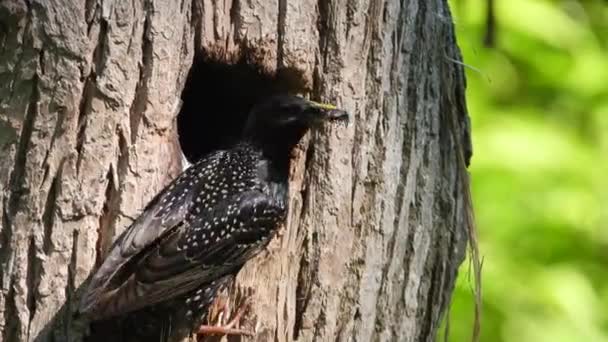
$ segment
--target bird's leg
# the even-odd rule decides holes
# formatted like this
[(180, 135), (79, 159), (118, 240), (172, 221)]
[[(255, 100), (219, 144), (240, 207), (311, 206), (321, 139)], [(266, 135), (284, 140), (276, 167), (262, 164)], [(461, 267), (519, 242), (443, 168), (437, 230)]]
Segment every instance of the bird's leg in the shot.
[[(234, 326), (237, 326), (240, 320), (249, 307), (248, 298), (245, 298), (239, 306), (236, 311), (234, 315), (229, 322), (223, 325), (200, 325), (197, 335), (238, 335), (253, 336), (252, 332), (242, 329), (234, 328)], [(227, 301), (224, 306), (223, 317), (227, 316), (229, 312), (228, 310)], [(219, 322), (223, 324), (223, 319)]]
[(248, 308), (248, 304), (247, 300), (244, 300), (238, 308), (234, 316), (225, 326), (227, 328), (231, 328), (240, 321), (240, 319), (246, 311)]
[(207, 315), (207, 320), (209, 324), (215, 321), (220, 321), (223, 316), (228, 312), (228, 299), (223, 297), (218, 297), (213, 302), (211, 306)]
[(197, 334), (200, 335), (236, 335), (253, 336), (253, 333), (249, 331), (241, 329), (228, 328), (221, 326), (201, 325)]

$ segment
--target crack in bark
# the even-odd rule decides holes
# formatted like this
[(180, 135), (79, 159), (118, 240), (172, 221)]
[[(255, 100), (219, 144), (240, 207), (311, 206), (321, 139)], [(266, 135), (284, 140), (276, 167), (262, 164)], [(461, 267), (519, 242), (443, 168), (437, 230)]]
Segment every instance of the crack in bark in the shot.
[[(428, 257), (426, 264), (431, 267), (429, 273), (424, 272), (422, 276), (426, 276), (430, 283), (430, 286), (426, 294), (426, 305), (418, 307), (419, 325), (417, 341), (434, 341), (434, 328), (439, 320), (438, 312), (440, 309), (440, 305), (437, 305), (437, 299), (441, 300), (441, 296), (444, 292), (443, 284), (440, 280), (443, 273), (443, 268), (441, 263), (437, 261), (437, 256), (441, 248), (434, 248), (432, 256)], [(435, 296), (437, 294), (440, 296)]]
[[(429, 295), (429, 303), (427, 303), (427, 308), (426, 315), (422, 321), (429, 324), (421, 326), (428, 329), (422, 331), (421, 337), (426, 336), (428, 341), (432, 341), (436, 338), (437, 328), (443, 317), (442, 316), (450, 302), (450, 296), (455, 284), (455, 274), (462, 259), (454, 257), (453, 253), (454, 249), (454, 244), (459, 233), (453, 232), (447, 240), (441, 239), (443, 229), (435, 229), (431, 231), (431, 241), (436, 241), (439, 245), (432, 249), (434, 253), (427, 261), (427, 265), (426, 269), (430, 269), (430, 276), (431, 286), (428, 291)], [(434, 202), (433, 206), (439, 212), (438, 204), (442, 201), (442, 197), (434, 195)], [(437, 222), (439, 226), (448, 229), (446, 222)], [(445, 217), (455, 216), (448, 214), (456, 212), (449, 207), (448, 212)], [(446, 260), (455, 260), (459, 262), (451, 264), (444, 261)], [(457, 227), (457, 223), (453, 226)]]
[[(295, 294), (296, 296), (296, 312), (299, 313), (296, 317), (293, 333), (294, 341), (298, 338), (302, 330), (310, 328), (304, 326), (304, 321), (306, 310), (312, 297), (313, 284), (319, 281), (318, 277), (314, 270), (318, 270), (320, 261), (320, 253), (317, 232), (312, 232), (310, 239), (306, 236), (303, 245), (305, 247), (300, 260)], [(323, 325), (320, 318), (314, 324), (315, 334), (319, 327)]]
[[(26, 17), (25, 24), (22, 30), (17, 30), (24, 35), (23, 40), (24, 43), (31, 39), (32, 25), (32, 12), (31, 5), (28, 1), (24, 1), (27, 8), (26, 13)], [(19, 50), (18, 57), (16, 57), (17, 62), (15, 66), (15, 70), (22, 70), (22, 64), (24, 57), (24, 55), (27, 56), (27, 53), (30, 53), (32, 48), (23, 44)], [(15, 84), (21, 75), (17, 72), (13, 72), (9, 85), (10, 90), (8, 98), (11, 99), (14, 97), (15, 89)], [(0, 45), (3, 47), (5, 45)], [(31, 44), (31, 42), (27, 42)]]
[(295, 293), (295, 312), (300, 314), (296, 315), (293, 328), (292, 335), (293, 339), (297, 340), (303, 327), (304, 312), (305, 313), (311, 298), (312, 282), (315, 279), (311, 279), (310, 274), (314, 267), (311, 268), (311, 262), (318, 265), (318, 257), (312, 260), (310, 253), (310, 245), (308, 237), (309, 232), (304, 224), (305, 216), (309, 207), (310, 197), (309, 186), (305, 180), (308, 170), (310, 170), (315, 150), (315, 146), (311, 138), (308, 142), (304, 157), (304, 168), (305, 176), (302, 182), (302, 186), (300, 190), (300, 196), (302, 200), (300, 215), (297, 221), (300, 228), (305, 228), (303, 241), (300, 246), (306, 246), (300, 256)]
[(286, 25), (287, 0), (278, 0), (278, 9), (277, 32), (277, 60), (276, 69), (278, 70), (282, 65), (284, 54), (285, 53), (284, 48), (284, 41)]
[(67, 266), (67, 282), (65, 290), (65, 296), (66, 300), (65, 304), (66, 308), (65, 321), (65, 326), (66, 328), (65, 335), (68, 341), (70, 341), (70, 329), (71, 323), (74, 318), (72, 314), (75, 310), (79, 303), (74, 300), (74, 296), (76, 291), (75, 279), (75, 275), (77, 264), (78, 250), (79, 252), (78, 245), (79, 231), (75, 229), (72, 233), (72, 251), (69, 264)]
[(95, 19), (98, 15), (100, 6), (99, 5), (98, 0), (85, 0), (85, 21), (87, 25), (87, 36), (90, 36), (91, 30), (95, 23)]
[(240, 16), (239, 14), (241, 9), (241, 5), (240, 0), (233, 0), (232, 5), (230, 11), (230, 19), (233, 24), (234, 28), (233, 32), (233, 39), (235, 42), (240, 38), (239, 33), (240, 28), (241, 24)]
[[(57, 107), (57, 118), (50, 141), (48, 148), (47, 148), (41, 165), (44, 167), (44, 173), (38, 190), (41, 191), (47, 180), (49, 175), (50, 170), (50, 166), (48, 163), (49, 157), (55, 146), (56, 141), (62, 132), (62, 128), (66, 118), (66, 108), (62, 106), (63, 107)], [(49, 107), (49, 112), (54, 112), (51, 107), (52, 102), (56, 93), (57, 86), (56, 85), (51, 96)], [(60, 166), (63, 162), (63, 158), (60, 164)]]
[(202, 13), (202, 1), (197, 1), (191, 0), (191, 28), (194, 33), (194, 38), (193, 36), (194, 42), (194, 60), (196, 60), (198, 55), (203, 49), (202, 44), (201, 38), (202, 30), (202, 20), (203, 22)]
[[(14, 317), (14, 313), (16, 310), (15, 299), (14, 278), (11, 274), (8, 285), (8, 290), (5, 299), (5, 306), (4, 311), (5, 317)], [(8, 320), (7, 324), (3, 326), (2, 337), (2, 341), (13, 341), (14, 336), (18, 334), (19, 328), (21, 324), (20, 320), (14, 319), (16, 320)]]
[[(5, 198), (3, 209), (4, 210), (2, 235), (4, 241), (3, 245), (2, 262), (3, 266), (12, 261), (13, 250), (10, 243), (13, 235), (13, 220), (20, 205), (21, 199), (25, 192), (24, 186), (27, 160), (27, 153), (29, 149), (30, 142), (34, 127), (34, 123), (38, 113), (37, 107), (40, 96), (38, 85), (39, 79), (37, 73), (33, 79), (31, 92), (27, 110), (20, 133), (13, 171), (11, 173), (9, 183), (10, 192)], [(13, 267), (1, 267), (0, 274), (3, 285), (6, 281), (5, 277), (9, 277), (8, 284), (9, 290), (5, 298), (5, 317), (11, 317), (16, 309), (14, 301), (14, 275), (10, 272), (5, 272)], [(6, 341), (17, 332), (11, 332), (18, 329), (18, 325), (23, 323), (17, 319), (15, 325), (8, 325), (3, 327), (3, 335)]]
[[(2, 232), (5, 242), (2, 255), (1, 253), (3, 266), (12, 261), (13, 251), (10, 243), (13, 235), (13, 220), (19, 208), (22, 198), (26, 192), (24, 185), (26, 172), (27, 156), (34, 127), (35, 120), (38, 115), (38, 104), (40, 97), (40, 91), (38, 86), (39, 80), (37, 73), (32, 80), (32, 88), (28, 104), (28, 108), (22, 124), (15, 160), (14, 167), (11, 173), (9, 183), (10, 192), (5, 198), (3, 207), (4, 213), (3, 217), (4, 225)], [(16, 309), (14, 301), (14, 275), (10, 272), (6, 272), (5, 267), (0, 270), (0, 277), (3, 283), (6, 281), (5, 277), (9, 276), (9, 290), (5, 299), (5, 307), (4, 311), (5, 317), (11, 317)], [(24, 323), (19, 320), (15, 320), (16, 324), (12, 326), (4, 326), (3, 336), (8, 340), (12, 335), (11, 331), (18, 330), (19, 326)], [(30, 298), (25, 298), (29, 309)], [(29, 277), (27, 277), (25, 282), (29, 284)], [(28, 264), (31, 260), (28, 252)], [(6, 267), (10, 269), (13, 267)]]
[(44, 60), (44, 56), (45, 52), (44, 47), (43, 45), (40, 50), (38, 58), (38, 62), (40, 74), (45, 74), (46, 72), (46, 66)]
[[(455, 287), (458, 274), (458, 266), (465, 260), (466, 240), (463, 240), (463, 232), (458, 229), (453, 229), (450, 236), (447, 260), (454, 260), (456, 263), (446, 270), (447, 274), (445, 282), (448, 286), (443, 294), (442, 309), (446, 310), (443, 319), (445, 321), (444, 340), (447, 342), (449, 338), (450, 324), (451, 295)], [(451, 207), (449, 203), (445, 206), (450, 208), (451, 214), (451, 226), (456, 228), (460, 226), (459, 216), (461, 212), (458, 205), (458, 200), (454, 200)], [(459, 190), (456, 184), (452, 189), (452, 198), (457, 199)]]
[(25, 168), (27, 160), (27, 154), (34, 126), (35, 119), (38, 114), (38, 109), (37, 107), (40, 96), (38, 85), (39, 80), (37, 74), (33, 80), (32, 90), (27, 112), (23, 124), (18, 145), (17, 152), (15, 158), (15, 165), (11, 174), (10, 185), (11, 191), (9, 199), (8, 210), (9, 214), (8, 216), (12, 218), (16, 212), (22, 195), (25, 189), (22, 188), (25, 180)]
[[(108, 24), (106, 20), (100, 17), (99, 22), (100, 27), (95, 48), (93, 52), (92, 67), (85, 79), (82, 94), (80, 101), (78, 114), (77, 127), (76, 149), (77, 155), (76, 169), (79, 173), (84, 154), (83, 149), (85, 142), (85, 136), (87, 128), (87, 120), (91, 110), (92, 100), (94, 96), (100, 93), (96, 87), (96, 83), (97, 75), (102, 74), (108, 47), (107, 48), (108, 30)], [(97, 9), (94, 14), (97, 14)]]
[(77, 153), (76, 170), (80, 170), (83, 154), (84, 136), (86, 128), (86, 119), (91, 102), (92, 98), (91, 94), (94, 81), (91, 78), (91, 74), (86, 78), (80, 102), (77, 123), (77, 131), (76, 144), (75, 148)]
[[(413, 199), (406, 205), (409, 207), (407, 220), (408, 224), (408, 228), (405, 240), (406, 245), (405, 247), (408, 252), (406, 252), (403, 261), (401, 270), (404, 275), (404, 279), (408, 279), (409, 273), (412, 266), (412, 260), (416, 252), (415, 239), (417, 231), (417, 227), (412, 227), (410, 223), (420, 222), (420, 211), (416, 204), (421, 202), (419, 199), (420, 195), (417, 191), (413, 191)], [(404, 281), (403, 286), (396, 301), (398, 310), (398, 312), (405, 312), (407, 302), (404, 297), (405, 295), (405, 288), (407, 288), (407, 282)], [(391, 333), (396, 340), (398, 336), (395, 324), (391, 324)], [(416, 173), (414, 177), (418, 178), (420, 174)], [(391, 318), (395, 320), (396, 316)]]
[[(295, 312), (304, 312), (309, 299), (307, 295), (307, 289), (303, 289), (301, 277), (301, 271), (305, 266), (306, 261), (305, 258), (305, 254), (303, 253), (300, 259), (299, 266), (299, 270), (297, 278), (297, 283), (295, 293)], [(298, 314), (295, 318), (292, 334), (292, 339), (297, 340), (299, 336), (303, 321), (303, 316)]]
[(105, 194), (105, 198), (101, 215), (99, 217), (99, 223), (97, 231), (98, 238), (96, 244), (96, 260), (95, 265), (99, 266), (103, 260), (107, 251), (111, 244), (115, 231), (115, 221), (117, 209), (117, 204), (118, 192), (115, 185), (118, 184), (118, 180), (114, 180), (113, 170), (114, 166), (111, 164), (107, 174), (107, 184)]
[(41, 249), (33, 234), (30, 238), (30, 243), (28, 249), (28, 258), (26, 280), (28, 292), (26, 300), (29, 316), (27, 332), (27, 341), (30, 341), (31, 325), (37, 310), (37, 301), (40, 297), (39, 287), (41, 280), (40, 276), (42, 271), (45, 258), (41, 257), (38, 253), (44, 253), (47, 257), (52, 250), (53, 244), (52, 233), (52, 229), (54, 222), (54, 216), (55, 212), (59, 177), (60, 179), (63, 162), (62, 160), (58, 172), (53, 179), (51, 186), (48, 192), (41, 218), (43, 227), (42, 244)]
[[(405, 26), (406, 28), (405, 21), (406, 16), (404, 3), (402, 1), (397, 17), (397, 24), (392, 33), (393, 52), (393, 56), (390, 67), (390, 80), (391, 88), (397, 91), (399, 87), (397, 82), (401, 75), (401, 68), (404, 64), (399, 62), (404, 58), (404, 55), (400, 53), (402, 48)], [(419, 20), (417, 15), (414, 23), (418, 24)], [(395, 98), (398, 101), (400, 97), (396, 94)], [(416, 68), (410, 68), (410, 72), (414, 70)], [(416, 41), (421, 43), (421, 40)]]
[[(311, 281), (309, 275), (310, 267), (309, 256), (306, 249), (302, 254), (300, 259), (295, 294), (295, 312), (301, 314), (296, 315), (292, 335), (294, 340), (298, 340), (301, 331), (304, 327), (303, 326), (304, 313), (305, 313), (311, 298)], [(308, 240), (306, 237), (302, 245), (307, 245)]]
[[(344, 340), (344, 336), (348, 333), (349, 324), (356, 322), (360, 318), (360, 314), (356, 297), (361, 287), (361, 271), (364, 267), (365, 261), (361, 256), (352, 255), (350, 259), (351, 260), (347, 267), (352, 272), (348, 275), (349, 280), (345, 282), (345, 286), (339, 296), (339, 308), (336, 323), (335, 341), (340, 341)], [(351, 335), (355, 330), (356, 329), (351, 329)]]
[(121, 182), (120, 177), (128, 172), (129, 163), (128, 159), (129, 155), (127, 139), (122, 129), (118, 125), (117, 130), (119, 150), (118, 157), (117, 166), (110, 165), (107, 175), (108, 182), (106, 187), (104, 203), (102, 212), (99, 218), (98, 237), (96, 244), (96, 260), (95, 265), (99, 266), (106, 254), (113, 240), (116, 230), (116, 220), (120, 211), (120, 205), (122, 194), (119, 190)]
[(316, 321), (314, 325), (314, 331), (312, 337), (312, 341), (317, 341), (321, 340), (322, 336), (322, 329), (325, 325), (326, 327), (327, 319), (325, 310), (325, 306), (322, 306)]
[(49, 255), (52, 250), (53, 244), (52, 233), (57, 205), (58, 188), (58, 184), (61, 177), (62, 170), (63, 164), (63, 159), (60, 163), (57, 173), (53, 179), (49, 190), (47, 194), (47, 198), (45, 204), (42, 216), (42, 220), (44, 228), (43, 243), (42, 249), (46, 255)]
[(139, 126), (143, 118), (149, 91), (148, 89), (148, 85), (151, 74), (152, 63), (153, 45), (151, 39), (151, 19), (153, 12), (150, 4), (146, 1), (144, 4), (144, 10), (146, 13), (144, 20), (142, 34), (142, 60), (140, 65), (139, 63), (139, 79), (136, 87), (134, 99), (129, 111), (131, 140), (131, 143), (135, 143), (138, 135)]
[(39, 277), (41, 266), (41, 261), (37, 255), (36, 238), (32, 235), (30, 238), (30, 242), (28, 246), (27, 261), (27, 269), (26, 278), (27, 290), (26, 305), (29, 312), (29, 315), (26, 340), (29, 341), (31, 327), (31, 323), (36, 312), (36, 299), (38, 296), (38, 286), (40, 281)]
[(325, 69), (327, 66), (328, 50), (328, 44), (329, 38), (327, 34), (326, 34), (329, 29), (329, 8), (330, 2), (326, 0), (318, 0), (317, 4), (318, 10), (317, 25), (318, 35), (319, 43), (318, 41), (319, 50), (321, 57), (321, 63), (315, 63), (316, 65), (320, 64), (322, 69)]

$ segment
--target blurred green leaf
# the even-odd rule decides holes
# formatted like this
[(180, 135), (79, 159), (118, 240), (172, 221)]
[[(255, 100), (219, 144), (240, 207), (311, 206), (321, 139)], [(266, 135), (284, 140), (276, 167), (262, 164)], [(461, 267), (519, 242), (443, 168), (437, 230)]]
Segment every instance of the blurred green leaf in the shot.
[[(472, 188), (479, 230), (480, 248), (484, 259), (482, 341), (497, 342), (579, 341), (608, 342), (608, 53), (608, 5), (606, 1), (557, 1), (529, 0), (496, 1), (497, 31), (497, 46), (492, 49), (482, 48), (486, 0), (452, 0), (452, 6), (458, 39), (467, 67), (467, 100), (473, 126)], [(457, 342), (471, 340), (473, 308), (470, 275), (466, 261), (461, 268), (451, 308), (449, 341)]]

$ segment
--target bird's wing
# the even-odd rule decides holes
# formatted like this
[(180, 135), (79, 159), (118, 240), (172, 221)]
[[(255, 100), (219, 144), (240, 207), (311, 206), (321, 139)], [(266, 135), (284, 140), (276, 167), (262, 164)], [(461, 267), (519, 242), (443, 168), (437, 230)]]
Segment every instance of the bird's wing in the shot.
[(238, 270), (246, 261), (254, 256), (271, 238), (275, 228), (284, 217), (284, 208), (270, 197), (259, 191), (249, 191), (220, 202), (206, 215), (200, 220), (193, 220), (165, 234), (151, 247), (143, 251), (138, 255), (136, 264), (124, 266), (110, 282), (113, 286), (107, 288), (100, 294), (98, 315), (111, 315), (123, 313), (170, 299), (195, 289), (203, 284), (211, 282), (220, 277)]
[[(81, 299), (79, 311), (84, 313), (90, 311), (96, 306), (101, 294), (108, 286), (110, 281), (120, 276), (117, 272), (135, 261), (138, 255), (155, 246), (156, 242), (160, 237), (180, 228), (187, 213), (193, 205), (192, 197), (199, 189), (192, 188), (200, 185), (191, 183), (197, 171), (196, 167), (191, 167), (179, 176), (149, 202), (140, 215), (114, 242), (102, 264), (92, 277), (86, 291)], [(203, 159), (198, 163), (209, 164), (220, 162), (224, 155), (224, 151), (219, 151)]]

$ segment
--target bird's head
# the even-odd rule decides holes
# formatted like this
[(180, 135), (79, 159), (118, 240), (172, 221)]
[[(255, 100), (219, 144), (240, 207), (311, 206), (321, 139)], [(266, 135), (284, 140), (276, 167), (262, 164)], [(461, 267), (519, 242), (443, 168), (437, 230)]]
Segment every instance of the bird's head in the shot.
[(298, 96), (290, 95), (278, 95), (269, 98), (255, 105), (250, 112), (244, 132), (245, 138), (262, 144), (266, 147), (283, 147), (289, 149), (296, 145), (305, 133), (310, 129), (326, 122), (334, 121), (348, 123), (349, 117), (347, 112), (332, 105), (310, 101)]

